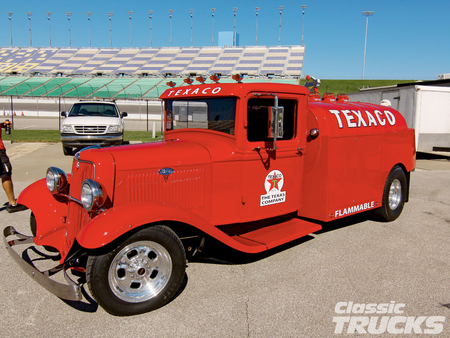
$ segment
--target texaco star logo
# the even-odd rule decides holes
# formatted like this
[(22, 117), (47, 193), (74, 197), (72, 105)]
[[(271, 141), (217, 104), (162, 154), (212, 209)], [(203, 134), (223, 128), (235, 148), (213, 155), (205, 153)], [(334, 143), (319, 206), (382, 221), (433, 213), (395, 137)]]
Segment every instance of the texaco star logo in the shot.
[(265, 183), (265, 189), (267, 193), (269, 193), (275, 190), (280, 192), (282, 188), (284, 183), (284, 179), (283, 174), (280, 172), (282, 171), (274, 170), (267, 175)]
[(260, 196), (260, 206), (266, 206), (286, 202), (286, 191), (282, 191), (283, 186), (284, 182), (284, 177), (281, 171), (277, 170), (273, 170), (266, 176), (265, 183), (264, 181), (265, 186), (266, 194)]

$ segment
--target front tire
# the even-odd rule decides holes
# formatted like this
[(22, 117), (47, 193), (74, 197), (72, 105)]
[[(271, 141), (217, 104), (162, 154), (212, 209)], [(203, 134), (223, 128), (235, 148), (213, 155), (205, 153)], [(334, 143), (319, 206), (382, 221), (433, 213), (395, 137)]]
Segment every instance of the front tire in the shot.
[[(30, 217), (30, 229), (32, 233), (33, 237), (36, 237), (37, 231), (37, 224), (35, 216), (33, 212), (31, 212)], [(49, 246), (44, 246), (45, 249), (50, 252), (59, 252), (56, 248)]]
[(407, 181), (404, 170), (398, 166), (394, 166), (387, 178), (384, 189), (383, 194), (383, 203), (381, 207), (375, 210), (375, 216), (380, 219), (388, 222), (393, 221), (399, 217), (403, 209), (406, 200), (407, 186)]
[(178, 290), (184, 278), (186, 263), (185, 251), (181, 242), (175, 233), (167, 227), (158, 225), (141, 230), (125, 239), (119, 246), (103, 254), (89, 256), (86, 269), (87, 283), (91, 294), (104, 309), (111, 314), (121, 316), (134, 315), (154, 310), (162, 306), (171, 300)]
[(67, 147), (63, 146), (63, 151), (64, 155), (68, 156), (73, 154), (73, 149), (71, 147)]

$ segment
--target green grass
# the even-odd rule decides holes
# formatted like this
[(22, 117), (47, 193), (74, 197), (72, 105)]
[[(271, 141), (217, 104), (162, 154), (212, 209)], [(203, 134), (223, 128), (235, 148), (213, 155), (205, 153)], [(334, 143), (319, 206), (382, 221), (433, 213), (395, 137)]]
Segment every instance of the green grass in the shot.
[[(401, 83), (408, 83), (416, 81), (414, 80), (333, 80), (321, 79), (321, 84), (319, 87), (319, 94), (321, 95), (326, 92), (335, 94), (342, 93), (346, 94), (351, 93), (358, 92), (360, 88), (366, 87), (375, 87), (395, 85)], [(301, 81), (301, 85), (304, 85), (305, 81), (303, 78)]]
[[(58, 130), (13, 130), (11, 135), (5, 135), (5, 131), (2, 129), (2, 139), (11, 141), (16, 142), (60, 142), (60, 134)], [(161, 139), (160, 132), (156, 132), (156, 137), (154, 140), (152, 137), (152, 132), (140, 131), (125, 131), (124, 138), (125, 141), (137, 141), (148, 142)]]
[(152, 133), (150, 130), (149, 132), (145, 131), (125, 131), (124, 138), (125, 141), (137, 141), (148, 142), (157, 140), (161, 140), (161, 132), (156, 132), (156, 138), (152, 138)]

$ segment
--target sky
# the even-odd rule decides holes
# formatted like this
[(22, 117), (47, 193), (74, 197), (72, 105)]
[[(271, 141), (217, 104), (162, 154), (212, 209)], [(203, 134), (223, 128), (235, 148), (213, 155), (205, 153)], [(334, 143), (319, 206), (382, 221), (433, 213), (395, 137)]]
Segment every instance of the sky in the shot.
[[(237, 7), (236, 26), (241, 46), (254, 46), (256, 42), (256, 7), (260, 7), (258, 18), (258, 45), (277, 46), (279, 38), (281, 46), (302, 44), (302, 34), (305, 47), (303, 77), (309, 75), (323, 79), (361, 79), (363, 71), (366, 24), (367, 20), (362, 11), (375, 11), (368, 19), (366, 52), (364, 74), (364, 79), (390, 79), (435, 80), (439, 74), (450, 73), (450, 0), (444, 0), (318, 0), (238, 1), (168, 0), (164, 1), (110, 0), (18, 0), (12, 1), (0, 0), (0, 47), (11, 47), (11, 30), (13, 47), (30, 47), (30, 22), (32, 47), (49, 47), (51, 38), (51, 47), (69, 47), (69, 35), (72, 48), (89, 47), (89, 24), (87, 12), (91, 12), (91, 46), (108, 48), (110, 44), (110, 22), (107, 13), (112, 12), (111, 24), (112, 48), (129, 48), (132, 41), (132, 48), (150, 48), (150, 21), (152, 26), (152, 48), (170, 47), (170, 22), (172, 22), (172, 47), (191, 47), (191, 24), (190, 9), (194, 9), (192, 31), (193, 46), (211, 46), (213, 34), (211, 8), (215, 8), (214, 25), (214, 45), (218, 44), (218, 31), (234, 31), (233, 7)], [(71, 12), (70, 35), (66, 12)], [(131, 35), (128, 11), (133, 11), (131, 22)], [(281, 35), (279, 6), (284, 6), (281, 16)], [(154, 10), (151, 21), (147, 10)], [(172, 21), (169, 16), (169, 10), (173, 10)], [(7, 12), (13, 12), (10, 22)], [(301, 5), (307, 6), (303, 15)], [(27, 12), (32, 12), (30, 21)], [(51, 12), (49, 23), (47, 12)]]

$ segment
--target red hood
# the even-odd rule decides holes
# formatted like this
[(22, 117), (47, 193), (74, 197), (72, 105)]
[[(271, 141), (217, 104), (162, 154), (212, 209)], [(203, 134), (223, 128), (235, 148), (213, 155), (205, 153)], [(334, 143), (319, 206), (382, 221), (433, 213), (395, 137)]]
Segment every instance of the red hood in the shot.
[(167, 141), (161, 141), (146, 143), (106, 148), (111, 154), (114, 157), (117, 171), (138, 171), (142, 169), (157, 168), (162, 168), (169, 167), (173, 169), (180, 166), (211, 164), (211, 158), (208, 150), (196, 143), (187, 141), (175, 140), (169, 140)]

